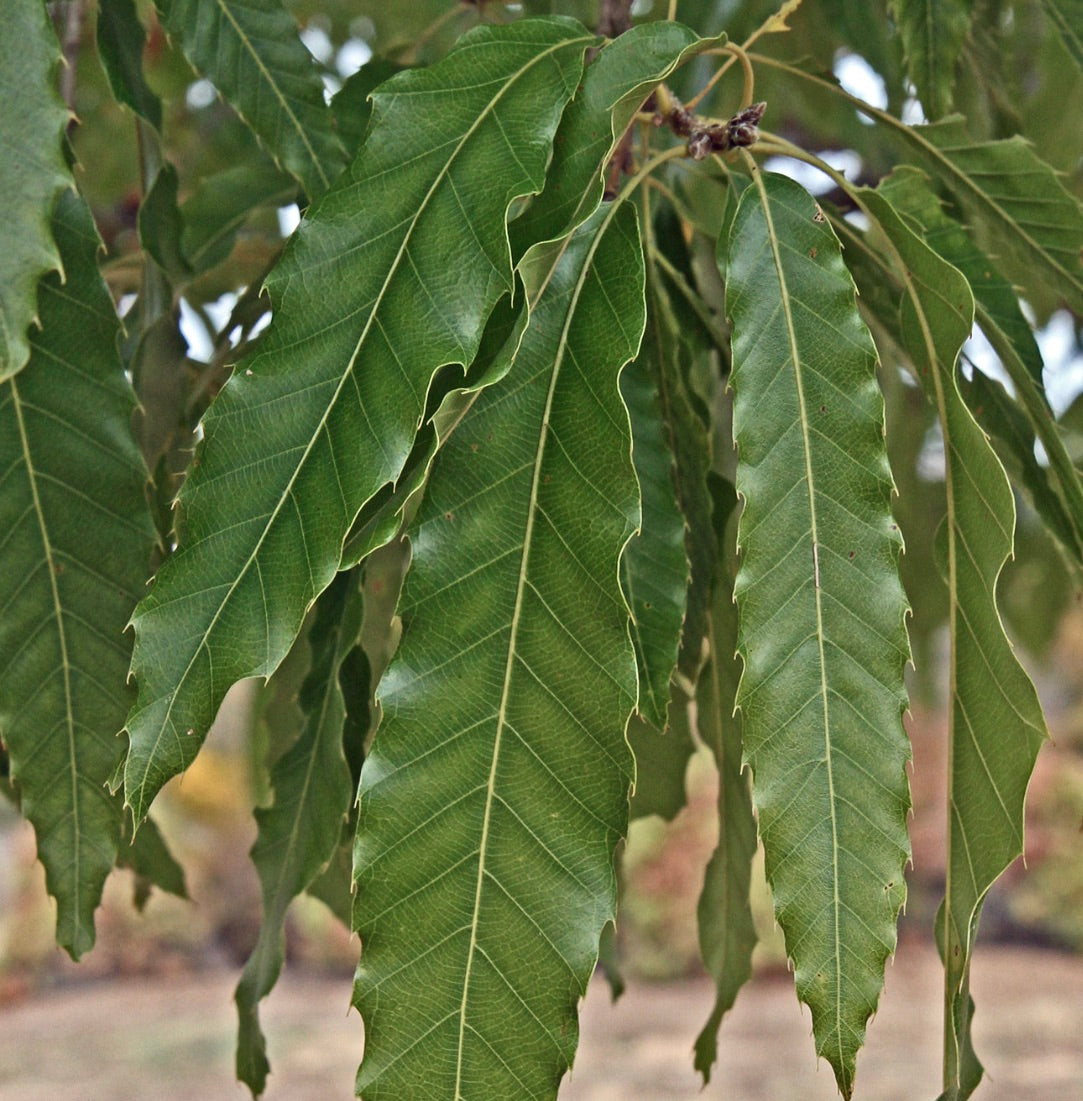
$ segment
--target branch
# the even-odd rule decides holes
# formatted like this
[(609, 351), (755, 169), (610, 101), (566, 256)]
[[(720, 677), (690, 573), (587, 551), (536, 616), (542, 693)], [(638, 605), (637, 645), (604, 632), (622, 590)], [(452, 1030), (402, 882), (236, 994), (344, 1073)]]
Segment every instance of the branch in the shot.
[(631, 9), (633, 0), (601, 0), (600, 14), (597, 29), (598, 33), (609, 38), (614, 38), (631, 28)]

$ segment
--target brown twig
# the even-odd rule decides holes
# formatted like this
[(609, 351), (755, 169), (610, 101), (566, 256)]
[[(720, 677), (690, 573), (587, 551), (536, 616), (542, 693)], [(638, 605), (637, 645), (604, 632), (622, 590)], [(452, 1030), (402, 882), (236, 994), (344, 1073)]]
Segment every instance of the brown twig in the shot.
[(74, 103), (77, 62), (81, 44), (84, 15), (84, 0), (69, 0), (66, 6), (64, 25), (61, 41), (64, 62), (59, 81), (60, 93), (69, 110), (74, 114)]
[(659, 85), (647, 109), (653, 108), (655, 125), (669, 127), (677, 136), (687, 137), (687, 153), (693, 160), (702, 160), (712, 154), (750, 146), (759, 139), (758, 125), (764, 114), (767, 103), (759, 102), (744, 108), (726, 122), (722, 123), (705, 119), (688, 110), (666, 85)]

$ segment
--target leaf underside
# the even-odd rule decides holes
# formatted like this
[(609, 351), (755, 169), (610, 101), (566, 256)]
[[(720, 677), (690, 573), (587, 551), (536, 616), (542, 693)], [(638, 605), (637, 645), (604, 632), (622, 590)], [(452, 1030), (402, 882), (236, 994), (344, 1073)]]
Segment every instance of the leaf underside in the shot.
[(4, 244), (0, 251), (0, 382), (22, 369), (30, 356), (28, 331), (37, 313), (37, 282), (47, 271), (62, 270), (61, 260), (50, 230), (50, 218), (56, 197), (63, 189), (74, 186), (62, 153), (62, 139), (70, 116), (57, 92), (55, 73), (61, 62), (60, 51), (43, 3), (21, 3), (9, 6), (0, 25), (0, 93), (0, 194), (4, 196), (5, 218)]
[(937, 119), (951, 109), (952, 91), (955, 81), (955, 71), (969, 27), (973, 0), (892, 0), (891, 6), (906, 56), (909, 73), (928, 118)]
[(124, 754), (120, 733), (131, 700), (126, 681), (131, 642), (123, 630), (146, 579), (154, 534), (144, 494), (146, 471), (129, 431), (135, 400), (116, 353), (118, 324), (112, 300), (97, 271), (98, 238), (88, 207), (72, 193), (65, 193), (59, 201), (52, 225), (67, 275), (63, 284), (55, 273), (42, 280), (40, 294), (41, 332), (33, 335), (31, 358), (24, 370), (0, 386), (0, 718), (0, 726), (25, 815), (34, 825), (48, 890), (58, 902), (57, 941), (75, 958), (94, 945), (93, 914), (116, 855), (123, 808), (105, 787)]
[(891, 480), (883, 440), (883, 405), (875, 378), (876, 352), (856, 309), (854, 286), (841, 260), (838, 242), (812, 198), (793, 181), (759, 171), (743, 196), (731, 231), (726, 303), (733, 325), (734, 434), (739, 454), (737, 489), (746, 501), (737, 534), (743, 557), (734, 589), (740, 616), (739, 651), (745, 664), (737, 698), (775, 908), (795, 967), (798, 996), (811, 1008), (817, 1049), (832, 1065), (843, 1096), (851, 1095), (856, 1055), (882, 987), (884, 961), (895, 945), (895, 919), (905, 895), (908, 742), (903, 729), (906, 603), (898, 577), (899, 534), (890, 513)]
[(1012, 551), (1015, 514), (1012, 492), (1003, 468), (960, 396), (955, 378), (957, 352), (969, 333), (973, 304), (966, 279), (915, 236), (878, 192), (863, 190), (860, 195), (891, 241), (906, 272), (907, 292), (902, 301), (903, 336), (940, 418), (944, 439), (948, 509), (941, 559), (949, 590), (950, 684), (948, 865), (945, 902), (938, 920), (954, 1043), (945, 1068), (945, 1098), (967, 1098), (982, 1074), (970, 1042), (969, 966), (981, 903), (990, 886), (1023, 849), (1023, 796), (1046, 728), (1037, 695), (1005, 635), (995, 599), (998, 576)]
[[(581, 72), (584, 49), (594, 41), (576, 23), (554, 19), (475, 29), (434, 68), (401, 73), (376, 93), (369, 138), (351, 167), (312, 209), (268, 282), (276, 316), (255, 355), (240, 364), (204, 419), (205, 438), (180, 497), (185, 533), (181, 548), (160, 569), (154, 585), (133, 616), (136, 633), (133, 667), (140, 693), (127, 723), (132, 743), (125, 774), (126, 798), (140, 819), (164, 781), (190, 764), (228, 687), (241, 677), (270, 674), (288, 651), (309, 605), (340, 567), (343, 539), (363, 505), (398, 476), (411, 449), (433, 374), (444, 364), (472, 362), (486, 317), (513, 282), (504, 219), (512, 198), (540, 190), (552, 132)], [(487, 179), (465, 213), (461, 200), (469, 179)]]
[(636, 667), (617, 570), (620, 553), (637, 522), (638, 506), (627, 419), (617, 387), (619, 369), (637, 350), (643, 324), (642, 261), (634, 213), (603, 207), (561, 249), (539, 246), (526, 255), (522, 269), (529, 296), (536, 299), (522, 344), (507, 376), (484, 392), (436, 457), (413, 539), (413, 560), (400, 607), (404, 628), (401, 646), (380, 687), (384, 718), (362, 772), (357, 846), (355, 923), (363, 944), (354, 997), (366, 1026), (366, 1047), (356, 1086), (366, 1101), (421, 1096), (473, 1099), (554, 1097), (577, 1043), (576, 1007), (597, 959), (599, 936), (615, 911), (614, 847), (625, 829), (632, 765), (623, 730), (635, 702)]

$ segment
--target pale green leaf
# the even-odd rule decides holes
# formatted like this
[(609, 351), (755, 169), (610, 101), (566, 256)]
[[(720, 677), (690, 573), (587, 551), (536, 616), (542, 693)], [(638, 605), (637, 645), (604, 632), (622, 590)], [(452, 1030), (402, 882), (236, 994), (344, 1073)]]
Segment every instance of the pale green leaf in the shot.
[(148, 86), (144, 77), (142, 64), (146, 35), (135, 8), (134, 0), (100, 0), (97, 19), (97, 38), (98, 54), (115, 97), (160, 131), (162, 123), (162, 107), (160, 99)]
[(37, 287), (39, 278), (48, 271), (62, 271), (61, 258), (50, 231), (50, 218), (58, 193), (74, 185), (62, 152), (63, 135), (70, 116), (56, 90), (56, 73), (61, 63), (60, 51), (43, 3), (36, 1), (11, 5), (0, 22), (0, 192), (4, 198), (5, 230), (0, 256), (0, 382), (24, 368), (30, 354), (28, 331), (37, 316)]
[(299, 693), (306, 721), (298, 739), (276, 762), (271, 774), (274, 803), (255, 812), (259, 832), (251, 856), (261, 880), (263, 912), (258, 942), (248, 960), (235, 994), (239, 1023), (236, 1063), (237, 1078), (247, 1084), (255, 1097), (263, 1092), (269, 1067), (265, 1038), (259, 1025), (259, 1002), (272, 991), (285, 958), (285, 919), (288, 906), (333, 860), (349, 809), (354, 786), (342, 746), (347, 707), (338, 680), (344, 661), (356, 645), (361, 625), (362, 603), (358, 575), (350, 571), (341, 573), (319, 599), (309, 639), (312, 652), (312, 668)]
[(743, 559), (734, 590), (740, 614), (739, 649), (745, 665), (738, 697), (769, 881), (795, 970), (798, 995), (811, 1008), (817, 1051), (830, 1061), (844, 1097), (852, 1091), (856, 1056), (882, 987), (884, 960), (894, 950), (896, 917), (905, 895), (908, 742), (903, 729), (906, 604), (897, 573), (901, 541), (889, 507), (892, 483), (883, 442), (883, 404), (875, 379), (876, 353), (856, 307), (854, 286), (842, 262), (838, 242), (812, 198), (792, 180), (758, 171), (739, 205), (730, 238), (726, 302), (733, 325), (734, 434), (738, 449), (737, 489), (745, 501), (738, 534)]
[[(593, 40), (577, 24), (549, 19), (476, 29), (437, 66), (401, 74), (376, 93), (372, 125), (363, 151), (294, 235), (268, 284), (276, 316), (254, 355), (239, 366), (204, 419), (205, 438), (181, 495), (185, 537), (133, 617), (136, 633), (133, 667), (140, 692), (128, 724), (132, 745), (125, 776), (127, 798), (139, 819), (163, 782), (192, 761), (228, 686), (244, 676), (269, 675), (289, 649), (308, 607), (340, 566), (343, 539), (363, 505), (399, 475), (413, 443), (432, 376), (443, 364), (471, 362), (487, 315), (513, 282), (503, 217), (513, 198), (540, 189), (552, 133), (581, 72), (584, 50)], [(462, 206), (469, 181), (481, 179), (486, 187), (472, 190), (468, 211)]]
[(247, 123), (277, 162), (300, 181), (311, 199), (325, 192), (345, 164), (344, 149), (334, 132), (331, 113), (325, 101), (322, 82), (314, 60), (298, 36), (297, 27), (280, 0), (154, 0), (167, 30), (178, 42), (193, 66), (207, 78)]
[(623, 731), (635, 702), (636, 665), (617, 573), (622, 548), (636, 526), (639, 512), (628, 425), (617, 384), (620, 367), (636, 353), (644, 322), (642, 261), (633, 211), (603, 206), (564, 246), (532, 248), (521, 267), (534, 310), (508, 376), (482, 393), (435, 459), (413, 542), (413, 561), (402, 597), (403, 640), (379, 690), (384, 717), (362, 772), (356, 865), (356, 925), (364, 947), (354, 994), (366, 1026), (366, 1049), (356, 1085), (366, 1101), (421, 1096), (473, 1099), (553, 1097), (578, 1043), (575, 1009), (597, 960), (599, 936), (615, 909), (614, 847), (625, 829), (632, 763)]
[(126, 683), (130, 643), (123, 630), (147, 578), (154, 535), (144, 494), (146, 471), (129, 430), (136, 399), (123, 375), (116, 348), (119, 326), (112, 300), (97, 271), (99, 240), (86, 204), (70, 192), (59, 199), (52, 224), (67, 278), (49, 274), (40, 285), (41, 332), (33, 336), (31, 358), (25, 369), (0, 387), (0, 722), (24, 814), (34, 826), (49, 892), (58, 900), (57, 940), (75, 958), (91, 948), (94, 940), (93, 916), (105, 879), (116, 858), (123, 808), (105, 786), (124, 754), (120, 733), (131, 698)]
[(946, 1004), (951, 1005), (952, 1023), (945, 1046), (945, 1098), (967, 1098), (981, 1073), (970, 1042), (969, 968), (980, 905), (992, 883), (1023, 850), (1023, 797), (1046, 729), (1039, 701), (1003, 630), (995, 598), (998, 577), (1012, 551), (1015, 516), (1014, 500), (1004, 471), (959, 394), (954, 374), (957, 354), (970, 329), (974, 305), (969, 285), (959, 271), (935, 254), (902, 221), (885, 198), (865, 188), (858, 195), (889, 238), (906, 288), (902, 303), (903, 335), (940, 419), (944, 439), (947, 504), (943, 564), (949, 592), (950, 694), (948, 798), (949, 832), (947, 877), (941, 943), (946, 973)]
[(956, 65), (959, 60), (970, 23), (973, 0), (891, 0), (891, 7), (902, 43), (910, 76), (928, 118), (935, 119), (944, 115), (951, 107)]
[(717, 1033), (724, 1015), (731, 1008), (741, 987), (752, 974), (752, 952), (758, 940), (750, 905), (751, 869), (757, 846), (757, 831), (747, 774), (743, 770), (741, 724), (734, 705), (741, 670), (737, 657), (737, 610), (732, 598), (736, 568), (735, 524), (730, 521), (737, 504), (732, 484), (727, 483), (716, 504), (716, 524), (726, 532), (721, 537), (707, 621), (708, 661), (697, 682), (697, 723), (700, 736), (714, 754), (719, 780), (717, 805), (719, 841), (707, 867), (697, 910), (700, 950), (704, 965), (715, 984), (715, 1004), (695, 1043), (695, 1066), (707, 1083), (717, 1056)]
[(1080, 70), (1083, 71), (1083, 0), (1042, 0), (1042, 5), (1049, 20)]
[(726, 40), (724, 36), (702, 40), (687, 28), (675, 22), (659, 21), (637, 25), (607, 44), (586, 70), (581, 88), (563, 118), (554, 145), (553, 159), (543, 191), (512, 226), (512, 236), (518, 252), (537, 240), (554, 238), (574, 227), (594, 210), (603, 196), (603, 170), (638, 108), (655, 87), (691, 57)]

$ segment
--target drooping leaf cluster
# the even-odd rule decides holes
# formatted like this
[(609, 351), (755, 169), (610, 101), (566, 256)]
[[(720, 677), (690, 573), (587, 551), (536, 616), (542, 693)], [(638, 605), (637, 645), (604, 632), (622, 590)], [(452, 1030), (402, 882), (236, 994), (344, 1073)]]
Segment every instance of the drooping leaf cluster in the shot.
[[(164, 784), (192, 764), (229, 687), (245, 677), (272, 679), (289, 652), (310, 664), (298, 697), (302, 721), (273, 761), (252, 855), (263, 889), (263, 930), (238, 986), (238, 1076), (258, 1095), (271, 1069), (258, 1011), (282, 968), (287, 907), (305, 889), (328, 901), (363, 943), (353, 996), (367, 1034), (356, 1087), (364, 1099), (553, 1097), (576, 1052), (577, 1009), (618, 906), (614, 854), (631, 816), (679, 811), (688, 756), (705, 745), (717, 766), (719, 836), (698, 909), (702, 958), (718, 993), (694, 1060), (709, 1078), (719, 1025), (751, 971), (750, 867), (759, 840), (800, 999), (811, 1009), (816, 1045), (848, 1098), (907, 890), (906, 664), (946, 625), (950, 727), (945, 897), (937, 923), (946, 981), (944, 1098), (969, 1097), (982, 1075), (970, 1037), (969, 969), (984, 895), (1022, 849), (1023, 796), (1045, 729), (1040, 704), (1004, 630), (998, 590), (1021, 506), (1033, 511), (1073, 572), (1083, 565), (1083, 488), (1045, 391), (1031, 318), (1083, 309), (1080, 183), (1059, 173), (1083, 148), (1003, 97), (1005, 81), (1079, 91), (1082, 34), (1075, 2), (656, 3), (613, 39), (596, 35), (591, 3), (385, 5), (364, 0), (100, 0), (92, 27), (80, 0), (56, 6), (27, 2), (0, 33), (4, 181), (12, 204), (0, 283), (0, 716), (9, 792), (34, 827), (63, 946), (75, 957), (90, 949), (104, 878), (119, 863), (169, 891), (184, 885), (147, 812)], [(843, 87), (844, 61), (879, 75), (885, 89)], [(342, 44), (371, 58), (346, 78), (328, 64)], [(847, 179), (817, 151), (848, 147), (861, 167)], [(977, 325), (993, 354), (962, 369)], [(395, 615), (380, 597), (407, 568)], [(288, 236), (278, 215), (295, 203), (304, 214)], [(81, 87), (108, 105), (82, 115)], [(919, 416), (897, 415), (920, 392)], [(606, 5), (621, 27), (630, 5)]]

